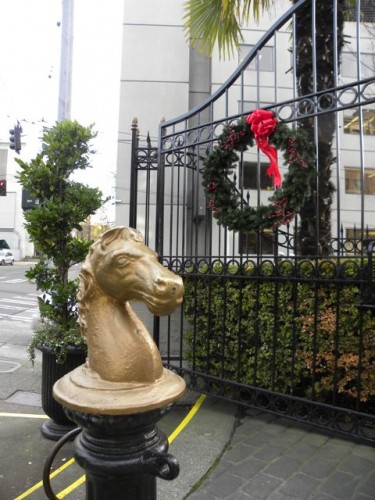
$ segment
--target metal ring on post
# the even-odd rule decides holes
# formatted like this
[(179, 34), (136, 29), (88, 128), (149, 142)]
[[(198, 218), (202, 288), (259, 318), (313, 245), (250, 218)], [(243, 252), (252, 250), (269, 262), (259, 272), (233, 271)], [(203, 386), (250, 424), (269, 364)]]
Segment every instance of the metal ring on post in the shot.
[(57, 500), (57, 497), (53, 491), (50, 482), (50, 469), (55, 458), (58, 452), (66, 442), (71, 440), (77, 436), (82, 430), (82, 428), (78, 427), (69, 432), (58, 441), (53, 448), (50, 454), (47, 458), (44, 466), (43, 473), (43, 487), (48, 499), (51, 500)]
[(143, 454), (144, 469), (150, 474), (165, 480), (172, 480), (176, 478), (179, 474), (180, 470), (179, 464), (176, 458), (172, 455), (168, 453), (161, 453), (150, 450)]

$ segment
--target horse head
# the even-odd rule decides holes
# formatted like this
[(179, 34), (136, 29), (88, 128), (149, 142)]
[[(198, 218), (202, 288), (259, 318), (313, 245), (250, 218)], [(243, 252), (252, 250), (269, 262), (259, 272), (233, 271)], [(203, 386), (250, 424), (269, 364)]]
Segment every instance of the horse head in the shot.
[(174, 400), (185, 390), (185, 383), (177, 375), (163, 367), (163, 363), (159, 350), (147, 329), (130, 305), (129, 300), (139, 300), (145, 302), (148, 308), (153, 314), (160, 315), (170, 314), (183, 300), (183, 280), (165, 268), (159, 262), (156, 253), (144, 245), (142, 236), (137, 230), (120, 227), (108, 231), (92, 245), (80, 272), (79, 292), (77, 296), (79, 304), (79, 321), (82, 335), (87, 339), (88, 353), (86, 363), (70, 373), (68, 378), (63, 378), (60, 384), (55, 384), (54, 393), (56, 399), (71, 408), (94, 408), (94, 413), (115, 414), (126, 414), (136, 410), (151, 410)]
[(168, 270), (160, 264), (156, 253), (144, 245), (142, 235), (134, 229), (123, 227), (118, 227), (108, 231), (97, 241), (92, 246), (82, 270), (83, 277), (88, 272), (103, 292), (122, 302), (134, 300), (140, 300), (146, 304), (151, 313), (158, 315), (164, 315), (172, 313), (183, 300), (184, 289), (181, 278)]

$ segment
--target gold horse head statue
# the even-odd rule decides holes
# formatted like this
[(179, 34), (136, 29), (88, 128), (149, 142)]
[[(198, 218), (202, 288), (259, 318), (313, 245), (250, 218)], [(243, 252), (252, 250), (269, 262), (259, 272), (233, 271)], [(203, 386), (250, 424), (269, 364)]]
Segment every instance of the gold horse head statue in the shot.
[(82, 335), (87, 339), (88, 355), (86, 366), (93, 376), (100, 380), (138, 385), (149, 384), (163, 377), (163, 367), (159, 351), (146, 328), (130, 306), (130, 301), (137, 300), (144, 302), (152, 314), (159, 315), (167, 315), (173, 312), (183, 300), (184, 289), (181, 278), (161, 265), (155, 252), (143, 244), (143, 236), (136, 230), (119, 226), (108, 231), (92, 245), (80, 273), (80, 283), (78, 296), (79, 310), (79, 321)]

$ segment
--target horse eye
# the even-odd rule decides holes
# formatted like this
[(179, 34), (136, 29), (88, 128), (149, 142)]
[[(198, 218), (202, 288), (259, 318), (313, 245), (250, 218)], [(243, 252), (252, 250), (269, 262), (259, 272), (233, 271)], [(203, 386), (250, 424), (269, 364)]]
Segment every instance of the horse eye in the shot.
[(125, 267), (130, 264), (131, 260), (128, 256), (124, 255), (120, 255), (122, 256), (117, 257), (116, 262), (116, 266), (121, 268)]

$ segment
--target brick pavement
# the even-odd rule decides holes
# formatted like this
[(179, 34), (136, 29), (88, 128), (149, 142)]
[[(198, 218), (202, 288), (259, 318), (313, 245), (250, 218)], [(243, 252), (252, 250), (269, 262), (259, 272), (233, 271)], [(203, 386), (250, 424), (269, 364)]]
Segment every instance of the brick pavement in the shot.
[(367, 445), (359, 444), (317, 429), (253, 410), (249, 410), (240, 422), (216, 467), (212, 468), (196, 490), (185, 497), (191, 500), (289, 500), (373, 500), (375, 496), (375, 449)]
[[(181, 467), (180, 475), (175, 481), (159, 483), (158, 494), (160, 500), (182, 499), (217, 500), (371, 500), (375, 498), (375, 448), (336, 437), (332, 433), (249, 409), (236, 427), (237, 405), (208, 397), (198, 413), (180, 436), (172, 443), (170, 451), (179, 460)], [(52, 444), (40, 437), (40, 421), (4, 417), (0, 423), (2, 448), (0, 455), (0, 500), (11, 500), (15, 496), (9, 493), (15, 484), (20, 493), (41, 479), (42, 466)], [(40, 394), (40, 363), (32, 370), (26, 358), (26, 347), (30, 333), (30, 325), (20, 323), (15, 333), (11, 321), (2, 320), (0, 332), (1, 355), (4, 360), (14, 361), (23, 366), (13, 372), (1, 374), (0, 410), (4, 412), (35, 413), (37, 409), (26, 402), (17, 405), (9, 399), (20, 391), (28, 391), (35, 396)], [(85, 497), (83, 484), (80, 490), (74, 492), (72, 498), (81, 500)], [(70, 480), (70, 474), (61, 478), (61, 488), (66, 487)], [(39, 489), (33, 497), (38, 500), (46, 497)], [(72, 470), (71, 474), (76, 480), (76, 471)], [(196, 484), (200, 485), (192, 492)]]

